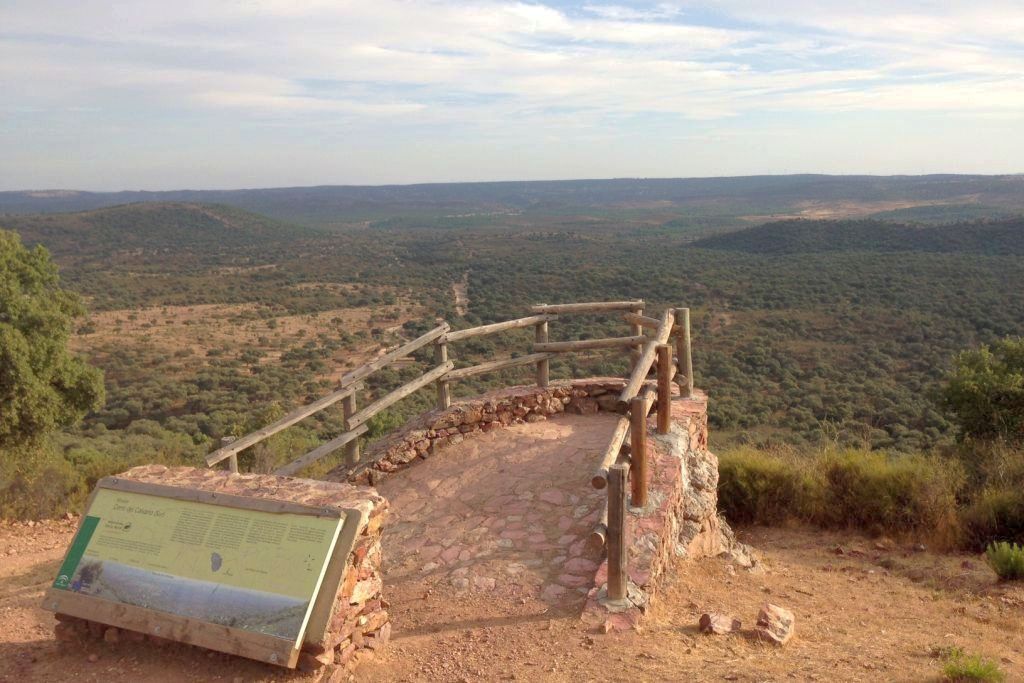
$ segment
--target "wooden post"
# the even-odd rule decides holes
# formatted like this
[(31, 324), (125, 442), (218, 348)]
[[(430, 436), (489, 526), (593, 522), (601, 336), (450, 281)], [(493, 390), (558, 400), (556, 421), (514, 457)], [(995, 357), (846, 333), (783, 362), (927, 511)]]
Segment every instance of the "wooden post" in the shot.
[[(447, 380), (443, 378), (437, 381), (437, 407), (443, 410), (449, 408), (451, 404), (450, 388)], [(441, 337), (435, 347), (435, 365), (440, 366), (448, 362), (447, 344), (445, 338)]]
[(239, 473), (237, 454), (234, 453), (229, 456), (229, 469), (231, 473), (235, 474)]
[[(631, 371), (635, 368), (641, 357), (642, 349), (638, 347), (630, 350), (630, 367)], [(643, 334), (643, 329), (642, 325), (636, 322), (631, 322), (630, 327), (630, 336), (638, 336)], [(643, 306), (633, 311), (633, 312), (639, 315), (643, 314)]]
[(683, 376), (679, 383), (682, 397), (687, 398), (692, 397), (694, 387), (691, 350), (690, 325), (690, 308), (679, 308), (677, 312), (677, 324), (681, 329), (677, 332), (676, 337), (678, 371)]
[(626, 540), (626, 484), (628, 469), (624, 464), (616, 464), (609, 470), (607, 538), (608, 566), (608, 600), (620, 601), (627, 599), (628, 573), (628, 546)]
[[(357, 412), (357, 406), (356, 393), (354, 392), (343, 400), (342, 405), (346, 431), (352, 429), (348, 423), (349, 419)], [(354, 439), (345, 446), (344, 455), (345, 464), (350, 466), (356, 464), (360, 459), (360, 448), (358, 438)]]
[(671, 388), (672, 366), (672, 350), (670, 345), (664, 344), (658, 346), (658, 362), (657, 369), (658, 373), (657, 392), (657, 430), (660, 435), (668, 434), (670, 428), (671, 412)]
[[(537, 362), (536, 371), (536, 382), (538, 387), (545, 388), (549, 385), (549, 360), (546, 358)], [(544, 321), (535, 325), (535, 343), (547, 343), (549, 340), (549, 331), (548, 322)]]
[(647, 503), (648, 494), (647, 476), (646, 427), (647, 405), (644, 397), (633, 397), (630, 403), (630, 439), (631, 459), (630, 468), (632, 492), (630, 504), (634, 507), (644, 507)]

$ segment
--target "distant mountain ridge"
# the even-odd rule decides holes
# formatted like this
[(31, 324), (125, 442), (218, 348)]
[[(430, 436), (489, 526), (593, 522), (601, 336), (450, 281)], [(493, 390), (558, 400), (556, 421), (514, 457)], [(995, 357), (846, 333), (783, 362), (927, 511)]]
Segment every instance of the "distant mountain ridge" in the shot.
[(978, 221), (932, 226), (911, 225), (872, 220), (851, 221), (803, 220), (780, 221), (702, 239), (692, 243), (693, 247), (738, 252), (768, 254), (784, 254), (842, 252), (908, 252), (969, 253), (991, 255), (1024, 255), (1024, 216), (1007, 219)]
[(181, 202), (227, 204), (279, 219), (310, 224), (377, 217), (388, 210), (441, 212), (543, 210), (564, 207), (609, 206), (619, 204), (665, 202), (676, 206), (694, 202), (729, 202), (784, 207), (799, 201), (883, 201), (896, 199), (926, 202), (959, 198), (996, 206), (1024, 206), (1024, 175), (837, 176), (807, 175), (657, 179), (631, 178), (590, 180), (482, 182), (368, 186), (327, 186), (226, 190), (134, 191), (103, 193), (56, 190), (0, 192), (0, 214), (17, 214), (79, 211), (136, 202)]
[(291, 225), (229, 206), (188, 203), (154, 202), (123, 205), (75, 213), (0, 217), (0, 228), (16, 230), (27, 245), (43, 244), (56, 256), (97, 256), (131, 250), (151, 251), (166, 250), (213, 250), (316, 236), (320, 234), (309, 228)]

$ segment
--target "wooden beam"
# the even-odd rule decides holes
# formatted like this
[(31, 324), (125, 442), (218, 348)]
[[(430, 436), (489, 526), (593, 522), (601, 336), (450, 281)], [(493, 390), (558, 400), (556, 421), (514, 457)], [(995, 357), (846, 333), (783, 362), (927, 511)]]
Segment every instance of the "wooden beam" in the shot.
[(681, 317), (682, 321), (680, 326), (681, 330), (676, 336), (677, 360), (679, 371), (684, 377), (680, 382), (681, 394), (683, 398), (690, 398), (693, 394), (694, 387), (692, 361), (690, 330), (690, 308), (680, 308), (676, 310), (677, 317)]
[(294, 410), (273, 423), (244, 436), (206, 456), (206, 462), (208, 466), (212, 466), (225, 459), (241, 451), (254, 445), (317, 412), (321, 411), (337, 402), (350, 396), (361, 387), (357, 385), (338, 390), (311, 403)]
[(647, 425), (646, 420), (650, 405), (643, 397), (637, 396), (630, 401), (630, 475), (632, 487), (631, 503), (633, 507), (642, 508), (647, 505), (648, 497), (648, 480)]
[(381, 398), (359, 411), (349, 419), (349, 427), (353, 428), (359, 426), (378, 413), (409, 395), (439, 379), (455, 366), (450, 360), (444, 364), (436, 367), (419, 378), (408, 383)]
[(618, 459), (624, 440), (629, 428), (630, 421), (628, 416), (623, 416), (618, 419), (610, 441), (594, 474), (591, 481), (592, 485), (596, 490), (606, 488), (608, 473), (610, 469)]
[(627, 322), (633, 325), (637, 325), (641, 327), (652, 329), (657, 329), (661, 323), (658, 319), (637, 313), (631, 312), (626, 312), (622, 314), (622, 318)]
[(626, 489), (628, 468), (621, 464), (614, 464), (609, 473), (607, 540), (608, 568), (608, 599), (614, 601), (622, 601), (627, 598), (628, 578), (628, 544), (626, 538)]
[(341, 378), (340, 383), (343, 388), (355, 383), (376, 371), (388, 365), (395, 360), (408, 355), (445, 335), (450, 329), (449, 325), (445, 322), (420, 337), (405, 344), (348, 373)]
[(272, 474), (282, 476), (291, 476), (305, 467), (310, 465), (332, 452), (348, 444), (357, 442), (359, 436), (365, 434), (368, 430), (367, 425), (363, 424), (325, 443), (276, 470)]
[(537, 315), (460, 330), (447, 333), (446, 338), (447, 342), (455, 342), (470, 338), (498, 333), (505, 331), (526, 327), (557, 320), (557, 315)]
[(558, 304), (538, 304), (531, 307), (531, 311), (535, 313), (547, 313), (551, 314), (570, 313), (587, 313), (642, 309), (644, 305), (643, 300), (635, 300), (631, 301), (601, 302)]
[[(549, 383), (549, 361), (547, 357), (537, 361), (536, 372), (536, 383), (539, 388), (546, 388)], [(535, 345), (549, 342), (549, 328), (548, 321), (538, 322), (535, 328)]]
[(474, 366), (452, 370), (446, 375), (446, 379), (453, 381), (461, 380), (473, 376), (501, 370), (508, 368), (531, 364), (545, 361), (553, 355), (549, 353), (536, 353), (515, 358), (491, 361)]
[[(442, 377), (437, 380), (436, 386), (437, 398), (436, 407), (441, 410), (449, 408), (451, 404), (451, 397), (449, 383), (445, 377)], [(443, 337), (437, 341), (435, 348), (434, 360), (436, 366), (440, 366), (448, 362), (447, 344)]]
[(642, 334), (638, 336), (571, 341), (553, 342), (534, 344), (534, 350), (538, 352), (560, 353), (596, 349), (639, 346), (645, 343), (648, 338)]
[[(360, 460), (360, 448), (358, 439), (354, 439), (345, 445), (345, 464), (349, 466), (353, 465)], [(353, 394), (343, 400), (342, 404), (346, 430), (349, 430), (348, 421), (357, 411), (358, 407), (356, 394), (354, 391)]]
[(589, 540), (592, 546), (596, 549), (604, 550), (608, 532), (608, 512), (609, 510), (608, 499), (606, 498), (603, 503), (600, 517), (591, 534)]
[(674, 309), (668, 309), (663, 313), (656, 337), (647, 342), (639, 362), (634, 368), (628, 381), (619, 396), (618, 403), (620, 408), (624, 408), (639, 392), (654, 362), (658, 346), (667, 343), (674, 321)]
[(669, 433), (671, 418), (671, 385), (674, 369), (672, 361), (672, 348), (669, 344), (658, 345), (657, 355), (658, 359), (657, 406), (657, 432), (664, 435)]

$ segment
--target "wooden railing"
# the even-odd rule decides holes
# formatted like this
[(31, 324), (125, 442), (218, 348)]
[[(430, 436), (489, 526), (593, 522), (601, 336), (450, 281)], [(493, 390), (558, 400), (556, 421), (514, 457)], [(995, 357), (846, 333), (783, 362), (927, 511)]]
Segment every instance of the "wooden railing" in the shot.
[[(233, 441), (208, 455), (206, 461), (210, 467), (227, 460), (231, 471), (238, 472), (237, 453), (341, 401), (343, 411), (345, 432), (273, 472), (280, 475), (291, 475), (344, 447), (346, 463), (354, 466), (360, 459), (359, 440), (367, 431), (367, 422), (374, 416), (417, 391), (434, 383), (436, 390), (436, 406), (442, 410), (451, 406), (450, 383), (474, 376), (520, 366), (535, 365), (538, 387), (549, 385), (549, 360), (559, 354), (602, 349), (630, 349), (631, 372), (617, 400), (622, 414), (591, 482), (596, 489), (608, 488), (608, 499), (592, 538), (607, 550), (609, 562), (609, 599), (626, 599), (628, 551), (625, 536), (627, 483), (631, 486), (630, 501), (633, 507), (646, 507), (648, 498), (646, 422), (653, 405), (658, 405), (657, 426), (659, 434), (669, 432), (671, 384), (675, 378), (683, 398), (693, 395), (689, 308), (666, 309), (660, 318), (645, 317), (643, 300), (625, 301), (534, 305), (528, 317), (455, 331), (444, 322), (420, 336), (343, 375), (335, 392), (293, 411), (273, 423)], [(536, 330), (530, 354), (512, 358), (487, 361), (470, 367), (455, 369), (448, 353), (448, 344), (531, 326)], [(434, 345), (434, 366), (417, 378), (359, 409), (357, 403), (363, 380), (379, 370), (394, 364), (429, 345)], [(614, 313), (619, 311), (630, 328), (629, 336), (571, 341), (550, 341), (549, 324), (564, 315)], [(657, 367), (657, 384), (648, 383), (648, 375)], [(675, 340), (675, 363), (670, 341)]]

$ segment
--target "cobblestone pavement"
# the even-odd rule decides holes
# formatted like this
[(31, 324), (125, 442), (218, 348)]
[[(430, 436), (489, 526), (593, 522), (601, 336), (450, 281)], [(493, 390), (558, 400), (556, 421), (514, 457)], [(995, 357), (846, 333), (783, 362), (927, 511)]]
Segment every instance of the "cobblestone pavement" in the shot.
[(600, 560), (600, 553), (586, 542), (599, 516), (606, 492), (593, 489), (589, 481), (611, 436), (617, 418), (612, 414), (587, 416), (563, 415), (542, 422), (518, 425), (484, 434), (449, 448), (381, 482), (377, 489), (391, 501), (391, 514), (383, 533), (385, 595), (395, 603), (442, 591), (467, 597), (493, 596), (497, 610), (510, 599), (543, 601), (552, 613), (581, 610)]

